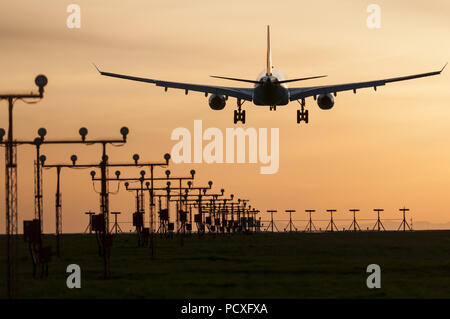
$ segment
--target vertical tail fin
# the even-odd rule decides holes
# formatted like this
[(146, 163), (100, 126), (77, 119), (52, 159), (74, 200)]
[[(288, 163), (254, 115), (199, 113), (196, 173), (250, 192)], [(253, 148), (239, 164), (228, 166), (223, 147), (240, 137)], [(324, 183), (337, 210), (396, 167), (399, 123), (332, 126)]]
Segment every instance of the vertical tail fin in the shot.
[(266, 75), (270, 76), (271, 74), (272, 76), (272, 60), (271, 56), (270, 37), (270, 27), (271, 26), (267, 25), (267, 56)]

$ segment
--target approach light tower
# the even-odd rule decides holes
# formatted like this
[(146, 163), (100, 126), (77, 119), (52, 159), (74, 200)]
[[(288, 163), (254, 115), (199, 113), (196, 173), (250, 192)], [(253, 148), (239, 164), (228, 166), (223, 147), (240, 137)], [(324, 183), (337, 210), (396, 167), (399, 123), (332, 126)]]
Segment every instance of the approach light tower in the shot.
[[(6, 143), (5, 162), (5, 168), (6, 212), (6, 234), (7, 248), (6, 265), (7, 277), (6, 286), (8, 299), (14, 297), (15, 292), (16, 272), (16, 267), (17, 259), (14, 239), (13, 235), (18, 235), (17, 197), (17, 157), (16, 146), (13, 139), (13, 110), (14, 104), (17, 100), (21, 100), (28, 104), (37, 103), (37, 99), (43, 99), (44, 88), (48, 82), (47, 77), (43, 75), (38, 75), (35, 79), (35, 83), (39, 89), (39, 93), (15, 94), (0, 94), (0, 100), (8, 100), (8, 131)], [(4, 129), (0, 133), (0, 140), (2, 140), (5, 133)]]

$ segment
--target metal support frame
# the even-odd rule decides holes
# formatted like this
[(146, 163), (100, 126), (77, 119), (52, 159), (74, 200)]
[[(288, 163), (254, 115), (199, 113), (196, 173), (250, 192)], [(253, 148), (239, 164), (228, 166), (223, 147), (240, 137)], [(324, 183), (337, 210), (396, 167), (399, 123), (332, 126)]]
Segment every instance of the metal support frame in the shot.
[(289, 222), (285, 228), (284, 229), (285, 232), (289, 227), (289, 232), (292, 232), (292, 228), (296, 229), (295, 230), (295, 231), (299, 231), (298, 230), (295, 226), (292, 221), (292, 212), (295, 212), (295, 210), (289, 209), (290, 210), (286, 210), (284, 211), (289, 213)]
[[(0, 100), (8, 100), (8, 130), (7, 139), (6, 143), (5, 162), (5, 204), (6, 248), (6, 294), (8, 298), (12, 298), (16, 296), (17, 268), (17, 247), (16, 238), (18, 234), (17, 190), (17, 152), (16, 145), (13, 138), (13, 109), (15, 101), (21, 100), (27, 103), (34, 103), (26, 101), (29, 99), (43, 99), (44, 88), (47, 84), (47, 78), (43, 75), (38, 75), (35, 79), (35, 83), (39, 89), (39, 93), (15, 94), (0, 94)], [(3, 129), (2, 138), (5, 133)]]
[(114, 215), (114, 223), (111, 229), (111, 233), (116, 233), (114, 234), (122, 233), (124, 233), (123, 232), (118, 222), (117, 217), (118, 219), (117, 215), (121, 214), (121, 212), (112, 212), (110, 213)]
[(312, 218), (312, 213), (316, 211), (312, 209), (308, 209), (304, 211), (308, 213), (309, 213), (309, 220), (305, 228), (305, 232), (310, 232), (314, 231), (312, 229), (314, 228), (315, 231), (317, 231), (317, 229), (313, 223)]
[(96, 215), (94, 214), (96, 213), (88, 211), (90, 212), (85, 212), (85, 214), (89, 216), (89, 222), (84, 232), (85, 233), (87, 233), (89, 230), (90, 235), (92, 232), (92, 215)]
[(356, 212), (359, 212), (359, 209), (349, 209), (349, 211), (353, 213), (353, 220), (349, 228), (350, 231), (353, 227), (353, 231), (356, 232), (357, 230), (361, 231), (360, 227), (356, 220)]
[(372, 230), (376, 230), (374, 229), (377, 228), (377, 231), (381, 231), (381, 227), (384, 231), (386, 230), (383, 225), (380, 218), (380, 212), (384, 211), (384, 209), (374, 209), (374, 212), (377, 212), (377, 220)]
[(411, 227), (406, 220), (406, 218), (405, 213), (409, 211), (410, 210), (406, 208), (402, 208), (398, 210), (401, 212), (402, 212), (403, 216), (402, 222), (397, 230), (398, 231), (403, 227), (403, 231), (406, 231), (406, 227), (410, 230), (408, 231), (412, 231), (412, 229)]
[(337, 211), (336, 209), (329, 209), (326, 211), (330, 213), (330, 221), (326, 228), (326, 230), (327, 232), (329, 228), (330, 230), (328, 231), (333, 232), (334, 232), (334, 230), (338, 231), (338, 227), (336, 225), (333, 220), (333, 213)]

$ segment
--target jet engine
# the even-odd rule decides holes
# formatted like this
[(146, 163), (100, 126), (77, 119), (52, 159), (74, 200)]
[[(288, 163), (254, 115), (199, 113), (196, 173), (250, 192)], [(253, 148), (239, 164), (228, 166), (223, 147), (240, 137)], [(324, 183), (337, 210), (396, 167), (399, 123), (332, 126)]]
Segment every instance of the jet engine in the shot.
[(327, 110), (331, 109), (334, 105), (334, 98), (332, 94), (328, 93), (329, 94), (320, 94), (317, 99), (317, 103), (319, 107), (323, 110)]
[(226, 104), (226, 97), (222, 95), (220, 95), (212, 94), (209, 98), (209, 105), (211, 109), (216, 110), (223, 110)]

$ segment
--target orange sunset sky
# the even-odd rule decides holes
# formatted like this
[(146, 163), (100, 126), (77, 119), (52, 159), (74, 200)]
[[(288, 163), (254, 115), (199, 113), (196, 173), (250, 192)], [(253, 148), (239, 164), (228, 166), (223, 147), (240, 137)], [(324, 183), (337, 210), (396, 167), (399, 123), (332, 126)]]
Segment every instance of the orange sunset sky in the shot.
[[(265, 66), (267, 24), (271, 25), (273, 63), (291, 78), (328, 74), (326, 78), (290, 84), (291, 87), (330, 84), (379, 79), (438, 70), (450, 59), (450, 2), (446, 0), (425, 1), (203, 1), (63, 1), (3, 0), (0, 5), (0, 92), (34, 90), (34, 76), (45, 73), (49, 80), (43, 100), (34, 106), (18, 102), (15, 106), (15, 138), (33, 139), (39, 127), (47, 127), (49, 139), (78, 137), (78, 129), (83, 125), (89, 129), (89, 137), (120, 137), (119, 130), (124, 124), (130, 128), (129, 142), (121, 148), (109, 147), (110, 162), (126, 161), (136, 152), (147, 161), (158, 161), (176, 142), (170, 140), (171, 131), (178, 127), (193, 128), (193, 120), (202, 119), (204, 128), (215, 127), (222, 129), (233, 126), (233, 111), (236, 107), (235, 99), (230, 98), (224, 111), (211, 111), (203, 94), (193, 92), (186, 96), (182, 90), (164, 90), (153, 85), (99, 76), (92, 65), (93, 61), (106, 71), (166, 80), (217, 85), (240, 86), (244, 84), (209, 78), (211, 74), (254, 79)], [(306, 219), (305, 209), (317, 209), (317, 219), (328, 219), (325, 209), (337, 208), (336, 219), (350, 219), (349, 208), (360, 208), (360, 218), (373, 218), (372, 208), (385, 208), (384, 218), (400, 218), (399, 208), (405, 206), (411, 208), (414, 224), (426, 228), (450, 222), (450, 113), (449, 68), (439, 76), (389, 84), (384, 87), (337, 94), (334, 108), (328, 111), (320, 110), (312, 98), (306, 99), (311, 121), (308, 125), (296, 123), (297, 102), (273, 112), (246, 102), (247, 127), (280, 129), (280, 169), (275, 175), (259, 175), (260, 164), (209, 164), (171, 165), (174, 175), (186, 175), (192, 167), (198, 172), (196, 184), (201, 185), (212, 179), (215, 187), (251, 200), (251, 205), (259, 209), (297, 209), (295, 219)], [(89, 170), (66, 170), (62, 172), (63, 232), (83, 232), (87, 222), (85, 211), (98, 211), (99, 199), (92, 186)], [(33, 217), (33, 172), (34, 148), (24, 145), (18, 152), (19, 222)], [(80, 163), (100, 161), (100, 148), (95, 146), (43, 146), (42, 151), (48, 158), (48, 163), (69, 162), (70, 154), (77, 153)], [(44, 232), (54, 232), (55, 172), (45, 170), (44, 175)], [(116, 195), (111, 195), (110, 210), (124, 212), (120, 220), (130, 222), (135, 198), (123, 189)], [(71, 2), (81, 6), (81, 29), (70, 29), (66, 27), (67, 7)], [(368, 29), (366, 7), (373, 2), (381, 6), (381, 29)], [(1, 232), (4, 232), (4, 152), (2, 148), (0, 162)], [(0, 103), (0, 127), (7, 128), (7, 102)], [(140, 169), (131, 169), (123, 175), (137, 174)], [(339, 227), (348, 227), (349, 221), (338, 221)], [(280, 213), (277, 219), (286, 219), (286, 213)], [(325, 227), (327, 222), (317, 222), (318, 226)]]

